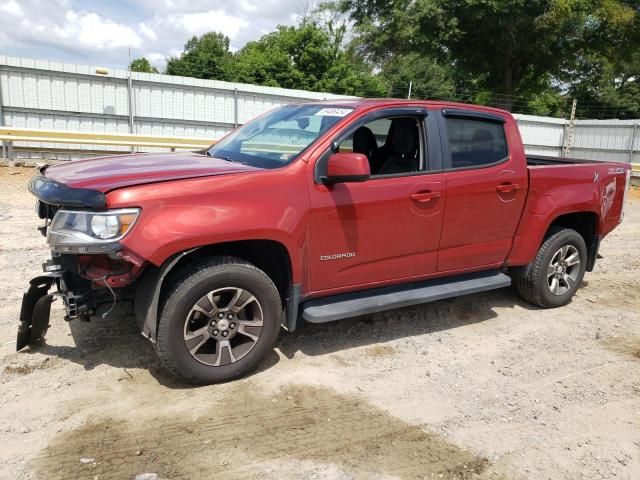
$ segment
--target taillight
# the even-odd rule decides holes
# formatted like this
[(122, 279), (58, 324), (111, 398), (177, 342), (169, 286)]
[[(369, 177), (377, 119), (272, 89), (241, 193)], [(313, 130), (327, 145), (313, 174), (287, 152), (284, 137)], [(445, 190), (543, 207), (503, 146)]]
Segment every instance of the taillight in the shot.
[(624, 211), (626, 203), (627, 194), (630, 188), (631, 172), (632, 174), (631, 168), (627, 169), (626, 170), (626, 178), (624, 192), (623, 191), (622, 207), (619, 221), (622, 222), (622, 221), (624, 217)]

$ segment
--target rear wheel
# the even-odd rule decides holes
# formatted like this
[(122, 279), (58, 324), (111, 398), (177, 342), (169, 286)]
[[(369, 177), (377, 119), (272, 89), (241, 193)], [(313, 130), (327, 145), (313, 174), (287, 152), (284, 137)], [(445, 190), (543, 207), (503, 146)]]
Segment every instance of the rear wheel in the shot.
[(569, 302), (581, 284), (586, 269), (587, 251), (583, 237), (577, 232), (571, 229), (562, 228), (553, 230), (539, 249), (533, 264), (524, 278), (517, 278), (515, 284), (520, 294), (525, 300), (544, 308), (551, 308), (564, 305)]
[(205, 384), (227, 381), (243, 375), (254, 369), (267, 352), (274, 346), (280, 329), (281, 303), (276, 287), (266, 274), (251, 264), (231, 257), (215, 257), (193, 269), (184, 270), (172, 284), (166, 296), (158, 326), (157, 351), (165, 366), (175, 375), (192, 383)]

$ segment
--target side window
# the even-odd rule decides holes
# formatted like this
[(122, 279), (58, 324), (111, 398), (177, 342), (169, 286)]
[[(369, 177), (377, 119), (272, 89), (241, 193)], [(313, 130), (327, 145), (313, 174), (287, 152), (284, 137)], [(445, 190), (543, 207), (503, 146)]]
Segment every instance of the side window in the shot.
[[(388, 118), (383, 118), (381, 119), (375, 120), (364, 125), (367, 128), (373, 133), (373, 137), (375, 140), (375, 146), (372, 141), (371, 144), (374, 148), (382, 147), (386, 143), (392, 119)], [(354, 135), (351, 135), (340, 144), (339, 149), (340, 152), (353, 152), (353, 139)], [(357, 152), (360, 153), (367, 153), (363, 152)]]
[(374, 120), (360, 127), (351, 135), (341, 142), (338, 152), (353, 152), (365, 154), (369, 161), (372, 176), (408, 173), (420, 171), (425, 162), (425, 157), (422, 147), (420, 121), (413, 117), (394, 117)]
[(508, 151), (503, 125), (498, 123), (475, 119), (459, 118), (446, 118), (446, 124), (452, 163), (452, 168), (462, 168), (477, 167), (498, 162), (507, 157)]

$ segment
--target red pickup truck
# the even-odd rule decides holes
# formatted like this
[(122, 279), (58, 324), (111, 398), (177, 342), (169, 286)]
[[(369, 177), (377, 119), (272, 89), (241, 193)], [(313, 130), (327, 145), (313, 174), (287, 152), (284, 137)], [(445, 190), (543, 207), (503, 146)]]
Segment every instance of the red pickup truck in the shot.
[(57, 295), (64, 300), (67, 320), (103, 318), (116, 306), (131, 313), (169, 371), (193, 383), (212, 383), (231, 379), (251, 371), (276, 342), (281, 326), (293, 333), (299, 319), (319, 323), (508, 286), (513, 282), (524, 299), (544, 309), (568, 304), (586, 272), (593, 270), (601, 240), (621, 222), (631, 169), (628, 164), (526, 156), (517, 125), (509, 112), (485, 107), (450, 103), (377, 99), (288, 105), (262, 115), (231, 133), (204, 152), (126, 155), (83, 160), (44, 168), (29, 182), (53, 257), (43, 267), (45, 273), (33, 279), (23, 298), (17, 348), (42, 341), (49, 325), (50, 304)]

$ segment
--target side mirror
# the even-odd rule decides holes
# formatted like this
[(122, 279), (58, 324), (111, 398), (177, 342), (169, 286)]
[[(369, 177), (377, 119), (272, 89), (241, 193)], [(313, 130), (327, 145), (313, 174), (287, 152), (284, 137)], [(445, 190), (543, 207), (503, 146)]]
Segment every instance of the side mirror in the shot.
[(334, 153), (329, 157), (327, 167), (327, 175), (324, 180), (328, 183), (364, 182), (369, 179), (371, 175), (369, 162), (367, 158), (364, 154), (356, 153), (345, 153)]

